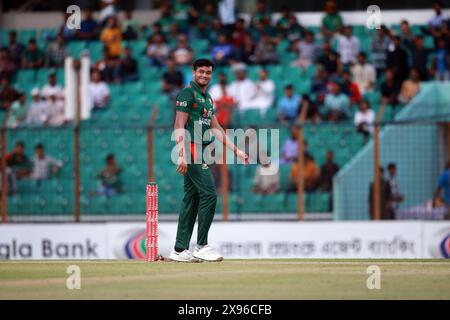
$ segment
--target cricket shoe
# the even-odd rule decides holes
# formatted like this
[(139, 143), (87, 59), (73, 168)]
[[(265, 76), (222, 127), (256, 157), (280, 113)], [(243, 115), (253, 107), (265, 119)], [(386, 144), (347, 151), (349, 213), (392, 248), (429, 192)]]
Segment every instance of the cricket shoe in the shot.
[(184, 251), (180, 252), (173, 251), (169, 256), (169, 260), (171, 261), (187, 263), (197, 263), (202, 262), (197, 258), (193, 257), (190, 251), (186, 249)]
[(215, 262), (219, 262), (223, 260), (223, 256), (222, 256), (215, 251), (211, 246), (207, 245), (206, 245), (201, 248), (202, 249), (196, 248), (194, 251), (192, 255), (194, 258), (198, 258), (202, 261)]

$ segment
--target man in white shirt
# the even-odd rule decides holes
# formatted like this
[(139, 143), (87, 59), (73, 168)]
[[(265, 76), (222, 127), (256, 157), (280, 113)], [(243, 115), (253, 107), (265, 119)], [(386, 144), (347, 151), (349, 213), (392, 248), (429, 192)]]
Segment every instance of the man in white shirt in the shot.
[(360, 42), (358, 38), (352, 35), (352, 29), (349, 25), (344, 28), (344, 35), (339, 35), (337, 39), (338, 41), (338, 52), (340, 55), (342, 64), (347, 64), (356, 62), (357, 55), (360, 50)]
[(33, 126), (42, 126), (48, 120), (50, 111), (48, 105), (48, 101), (41, 101), (40, 90), (37, 88), (35, 88), (31, 91), (32, 101), (29, 108), (27, 112), (26, 124)]
[(274, 101), (275, 83), (270, 79), (268, 79), (268, 73), (266, 69), (261, 69), (259, 73), (259, 79), (256, 83), (256, 94), (252, 102), (253, 107), (260, 109), (262, 112), (266, 112), (272, 105)]
[(53, 73), (49, 75), (48, 82), (41, 90), (41, 96), (48, 100), (52, 95), (56, 96), (59, 99), (63, 97), (63, 90), (61, 86), (57, 84), (56, 79), (56, 75), (57, 74)]
[(44, 146), (42, 144), (38, 144), (35, 148), (35, 155), (33, 159), (33, 170), (30, 178), (36, 180), (49, 179), (52, 175), (56, 175), (62, 167), (63, 164), (62, 161), (55, 159), (52, 157), (45, 154)]
[(362, 134), (368, 139), (369, 135), (373, 133), (373, 125), (375, 121), (375, 113), (371, 108), (370, 110), (369, 104), (367, 100), (363, 100), (360, 104), (360, 109), (355, 114), (354, 118), (354, 122), (358, 132)]
[(106, 107), (109, 101), (110, 95), (110, 91), (108, 86), (105, 82), (101, 81), (101, 77), (99, 71), (93, 71), (91, 78), (91, 82), (90, 82), (88, 90), (92, 103), (92, 108), (97, 108), (102, 109)]
[(376, 71), (374, 67), (370, 64), (366, 63), (366, 53), (362, 52), (358, 54), (358, 62), (354, 65), (351, 68), (353, 79), (357, 86), (361, 94), (363, 95), (367, 92), (371, 92), (375, 89), (376, 79)]
[(229, 85), (228, 90), (228, 94), (237, 102), (237, 106), (240, 111), (253, 108), (253, 100), (257, 92), (257, 89), (254, 83), (249, 79), (247, 79), (247, 68), (245, 64), (241, 63), (236, 63), (232, 68), (236, 76), (236, 80)]

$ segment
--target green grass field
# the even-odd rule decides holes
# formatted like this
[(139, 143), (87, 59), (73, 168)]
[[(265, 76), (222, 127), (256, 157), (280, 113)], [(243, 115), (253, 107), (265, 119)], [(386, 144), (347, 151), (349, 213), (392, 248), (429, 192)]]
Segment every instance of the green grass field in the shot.
[[(161, 262), (150, 263), (135, 261), (111, 260), (91, 261), (0, 261), (0, 299), (234, 299), (423, 299), (450, 299), (450, 260), (310, 260), (290, 259), (288, 260), (228, 260), (218, 263), (181, 264), (172, 262)], [(81, 270), (81, 289), (77, 290), (66, 289), (66, 270), (69, 265), (78, 265)], [(369, 275), (365, 272), (369, 265), (378, 265), (381, 271), (381, 289), (368, 290), (366, 284)]]

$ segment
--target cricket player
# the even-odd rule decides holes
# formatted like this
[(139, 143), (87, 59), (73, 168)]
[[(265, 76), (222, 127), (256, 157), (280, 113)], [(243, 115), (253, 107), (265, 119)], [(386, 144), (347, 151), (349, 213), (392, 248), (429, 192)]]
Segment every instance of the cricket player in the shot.
[[(204, 160), (194, 163), (203, 153), (204, 149), (214, 140), (214, 136), (227, 147), (231, 149), (238, 158), (244, 163), (248, 163), (248, 155), (243, 151), (237, 148), (227, 136), (214, 115), (213, 102), (207, 91), (207, 87), (210, 82), (214, 68), (214, 63), (207, 59), (199, 59), (193, 62), (193, 81), (178, 94), (176, 101), (176, 115), (174, 127), (178, 154), (177, 172), (184, 175), (184, 195), (179, 216), (175, 247), (170, 256), (171, 260), (179, 262), (222, 261), (223, 257), (208, 245), (208, 234), (215, 212), (217, 196), (213, 178), (210, 169)], [(192, 254), (188, 249), (197, 215), (198, 219), (197, 245)], [(209, 129), (216, 129), (213, 135), (202, 134)], [(201, 140), (197, 141), (199, 136)]]

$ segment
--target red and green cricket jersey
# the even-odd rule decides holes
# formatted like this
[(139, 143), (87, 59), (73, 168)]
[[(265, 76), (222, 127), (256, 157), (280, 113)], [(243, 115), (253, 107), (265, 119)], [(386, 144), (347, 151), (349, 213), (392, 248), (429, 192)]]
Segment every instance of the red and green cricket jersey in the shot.
[(209, 134), (203, 138), (203, 133), (211, 127), (211, 118), (214, 114), (212, 97), (206, 92), (204, 93), (200, 87), (193, 81), (191, 81), (190, 85), (180, 91), (176, 99), (176, 110), (182, 112), (188, 113), (189, 115), (185, 128), (191, 134), (191, 141), (200, 144), (206, 145), (210, 143), (214, 140), (213, 134)]

